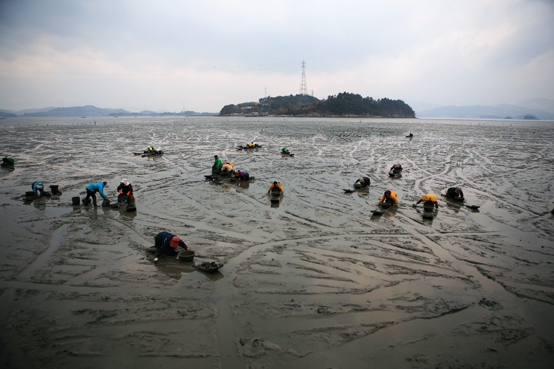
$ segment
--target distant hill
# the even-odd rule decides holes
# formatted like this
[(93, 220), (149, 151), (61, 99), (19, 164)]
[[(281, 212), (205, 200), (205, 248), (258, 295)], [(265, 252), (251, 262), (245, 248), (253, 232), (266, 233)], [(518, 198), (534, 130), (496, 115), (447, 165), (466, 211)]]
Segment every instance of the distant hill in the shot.
[(112, 109), (100, 108), (90, 105), (84, 106), (66, 107), (35, 109), (27, 109), (15, 112), (8, 110), (4, 110), (0, 109), (0, 117), (16, 117), (20, 116), (27, 117), (91, 117), (114, 116), (170, 116), (174, 115), (183, 116), (193, 116), (214, 115), (218, 115), (218, 113), (210, 113), (204, 112), (200, 113), (192, 111), (187, 111), (178, 113), (172, 112), (163, 112), (163, 113), (146, 110), (141, 111), (140, 113), (132, 112), (122, 109)]
[(509, 117), (515, 119), (529, 119), (525, 116), (533, 116), (539, 119), (546, 120), (554, 120), (554, 114), (549, 112), (537, 109), (527, 108), (514, 105), (503, 104), (495, 106), (445, 106), (416, 112), (418, 118), (424, 117), (435, 118), (471, 118), (475, 119), (484, 118), (503, 119)]
[(0, 109), (0, 117), (2, 118), (17, 117), (17, 115), (12, 112), (14, 111), (8, 110)]
[(554, 114), (554, 100), (550, 99), (542, 98), (537, 98), (533, 99), (530, 99), (519, 101), (517, 105), (527, 108), (542, 110)]
[(266, 116), (271, 115), (309, 116), (314, 117), (381, 117), (404, 118), (414, 118), (415, 114), (411, 107), (401, 100), (393, 100), (385, 98), (376, 100), (370, 97), (363, 98), (362, 95), (344, 92), (337, 95), (330, 96), (326, 99), (320, 100), (312, 96), (299, 94), (295, 95), (262, 98), (257, 102), (243, 103), (236, 105), (232, 104), (224, 106), (221, 110), (220, 115)]
[(23, 116), (26, 117), (72, 117), (81, 116), (94, 117), (107, 116), (113, 113), (130, 113), (122, 109), (105, 109), (94, 107), (96, 106), (88, 105), (86, 106), (82, 106), (62, 108), (55, 108), (48, 111), (29, 113), (24, 113)]
[(121, 113), (122, 112), (115, 113), (110, 113), (109, 116), (214, 116), (219, 114), (215, 113), (203, 112), (201, 113), (193, 111), (171, 112), (157, 112), (146, 110), (144, 110), (138, 113), (134, 112), (129, 112)]
[(45, 107), (47, 108), (33, 109), (25, 109), (13, 112), (17, 115), (20, 116), (21, 116), (25, 114), (26, 113), (38, 113), (50, 111), (51, 110), (56, 108), (54, 107)]

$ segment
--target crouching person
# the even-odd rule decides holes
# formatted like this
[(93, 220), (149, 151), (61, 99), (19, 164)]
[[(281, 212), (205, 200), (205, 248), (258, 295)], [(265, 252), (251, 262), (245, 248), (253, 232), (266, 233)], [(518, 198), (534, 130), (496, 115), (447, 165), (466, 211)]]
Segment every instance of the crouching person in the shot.
[(86, 187), (86, 197), (84, 201), (85, 204), (88, 204), (90, 202), (90, 198), (92, 198), (93, 204), (96, 208), (97, 204), (96, 197), (96, 192), (98, 192), (104, 200), (106, 199), (106, 195), (103, 193), (103, 189), (107, 186), (107, 182), (103, 180), (103, 182), (94, 183), (90, 184)]
[(154, 263), (158, 261), (160, 255), (163, 253), (170, 255), (176, 255), (177, 253), (176, 248), (179, 246), (183, 247), (186, 250), (190, 250), (186, 245), (179, 237), (172, 234), (164, 231), (157, 234), (154, 238), (155, 242), (155, 246), (158, 250), (154, 259)]
[(45, 195), (44, 186), (42, 182), (41, 181), (37, 181), (32, 184), (32, 189), (36, 196), (39, 197)]

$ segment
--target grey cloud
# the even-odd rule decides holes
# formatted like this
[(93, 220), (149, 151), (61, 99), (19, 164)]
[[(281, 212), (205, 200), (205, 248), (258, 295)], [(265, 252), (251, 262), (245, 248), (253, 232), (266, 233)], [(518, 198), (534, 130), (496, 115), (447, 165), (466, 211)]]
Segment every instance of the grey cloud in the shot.
[[(340, 90), (356, 92), (377, 91), (396, 99), (411, 95), (412, 99), (425, 100), (425, 96), (417, 96), (428, 86), (428, 96), (446, 96), (451, 100), (466, 98), (480, 84), (494, 85), (498, 81), (489, 81), (489, 74), (499, 78), (504, 74), (517, 75), (532, 59), (551, 54), (554, 43), (552, 1), (528, 1), (485, 2), (474, 0), (459, 2), (423, 0), (416, 2), (411, 0), (391, 2), (373, 1), (298, 1), (258, 2), (242, 0), (233, 1), (87, 1), (0, 1), (0, 59), (6, 67), (16, 67), (14, 61), (30, 55), (47, 63), (60, 55), (93, 55), (97, 64), (69, 65), (64, 76), (54, 76), (50, 79), (85, 80), (87, 72), (93, 75), (97, 86), (112, 85), (116, 72), (108, 69), (112, 64), (127, 71), (129, 76), (122, 76), (117, 88), (125, 91), (126, 77), (146, 81), (149, 73), (158, 78), (159, 88), (181, 77), (199, 97), (206, 85), (196, 81), (194, 74), (227, 76), (218, 80), (222, 90), (237, 90), (227, 81), (241, 79), (251, 90), (286, 90), (288, 86), (250, 86), (249, 83), (262, 84), (265, 76), (288, 76), (293, 80), (299, 78), (302, 59), (307, 61), (308, 87), (316, 85), (327, 93), (328, 87), (341, 86)], [(492, 33), (505, 31), (507, 25), (513, 25), (513, 34), (500, 35), (504, 38), (478, 47), (471, 44)], [(0, 73), (13, 86), (33, 86), (32, 75), (24, 83), (6, 70)], [(344, 70), (365, 74), (351, 80), (344, 79)], [(387, 67), (389, 63), (399, 69), (389, 71), (369, 69)], [(0, 87), (0, 98), (8, 96), (7, 87)], [(314, 81), (316, 75), (327, 75), (326, 80)], [(522, 79), (517, 81), (517, 86), (526, 86), (529, 82)], [(44, 90), (49, 86), (46, 76), (41, 82)], [(393, 82), (398, 74), (407, 80)], [(297, 92), (297, 86), (290, 86), (290, 93)], [(537, 69), (536, 74), (550, 75)], [(62, 64), (58, 73), (65, 72)]]

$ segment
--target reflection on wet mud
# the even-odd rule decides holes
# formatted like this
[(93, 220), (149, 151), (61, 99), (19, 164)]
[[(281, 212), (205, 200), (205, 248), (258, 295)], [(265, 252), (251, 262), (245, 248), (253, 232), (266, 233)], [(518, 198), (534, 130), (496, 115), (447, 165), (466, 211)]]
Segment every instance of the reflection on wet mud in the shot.
[(41, 210), (45, 210), (46, 208), (46, 203), (42, 202), (35, 201), (33, 204), (36, 209)]
[(178, 280), (182, 278), (184, 274), (195, 272), (198, 270), (193, 266), (194, 262), (186, 262), (180, 261), (174, 257), (167, 257), (161, 257), (159, 262), (155, 264), (156, 268), (166, 274), (173, 279)]
[[(0, 322), (0, 355), (20, 367), (70, 368), (79, 367), (133, 367), (268, 368), (386, 367), (421, 368), (549, 367), (553, 361), (554, 333), (554, 234), (550, 185), (554, 182), (553, 156), (554, 126), (546, 122), (486, 122), (321, 118), (110, 117), (91, 120), (5, 119), (0, 127), (11, 138), (4, 143), (6, 152), (17, 153), (18, 171), (12, 174), (1, 170), (0, 213), (0, 302), (4, 318)], [(108, 180), (107, 198), (117, 199), (116, 187), (123, 177), (133, 183), (138, 211), (71, 204), (74, 197), (84, 198), (84, 187), (93, 182)], [(189, 264), (168, 256), (154, 264), (144, 251), (162, 229), (179, 235), (197, 255)], [(464, 188), (465, 203), (456, 205), (439, 197), (440, 207), (432, 210), (433, 220), (423, 219), (424, 208), (411, 206), (426, 193), (441, 194), (454, 185)], [(208, 178), (215, 153), (232, 162), (235, 167), (256, 175), (256, 181), (244, 182)], [(21, 196), (36, 178), (63, 186), (63, 195), (25, 202)], [(286, 188), (286, 199), (268, 207), (267, 185), (277, 178)], [(386, 209), (377, 203), (387, 189), (398, 193), (399, 206)], [(138, 155), (149, 145), (164, 148), (165, 156), (146, 159)], [(203, 261), (222, 263), (226, 266), (211, 274), (194, 267)], [(352, 190), (353, 181), (362, 176), (371, 178), (371, 187)], [(246, 153), (235, 148), (254, 139), (264, 146)], [(389, 177), (389, 169), (400, 162), (403, 176)], [(295, 153), (294, 160), (282, 160), (282, 146)], [(416, 135), (412, 141), (405, 138), (411, 131)]]
[(241, 188), (247, 190), (245, 189), (249, 189), (250, 185), (250, 181), (236, 181), (236, 185)]

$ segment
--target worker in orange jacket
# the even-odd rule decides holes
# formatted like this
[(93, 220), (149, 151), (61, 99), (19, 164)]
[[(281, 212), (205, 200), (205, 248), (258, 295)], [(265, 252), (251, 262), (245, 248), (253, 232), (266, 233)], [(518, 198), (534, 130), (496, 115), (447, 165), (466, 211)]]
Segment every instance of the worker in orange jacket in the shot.
[(439, 206), (437, 199), (437, 197), (433, 194), (426, 194), (419, 200), (417, 202), (414, 206), (422, 202), (422, 201), (435, 203), (434, 204), (437, 209)]
[(283, 188), (282, 184), (276, 181), (274, 181), (270, 186), (268, 191), (268, 195), (271, 191), (272, 190), (277, 190), (284, 191)]
[(379, 202), (380, 205), (385, 199), (389, 199), (393, 201), (394, 201), (395, 205), (398, 206), (397, 194), (396, 192), (391, 190), (387, 190), (381, 198)]

